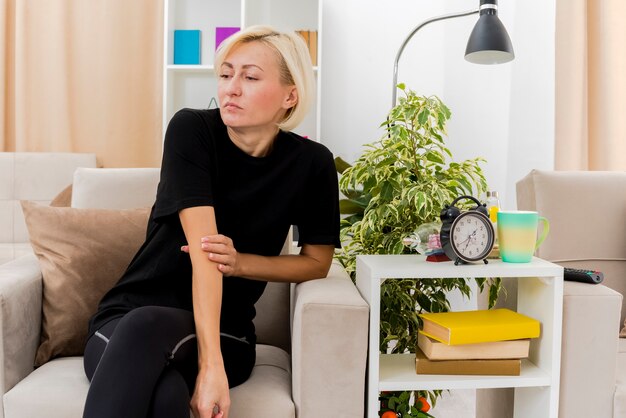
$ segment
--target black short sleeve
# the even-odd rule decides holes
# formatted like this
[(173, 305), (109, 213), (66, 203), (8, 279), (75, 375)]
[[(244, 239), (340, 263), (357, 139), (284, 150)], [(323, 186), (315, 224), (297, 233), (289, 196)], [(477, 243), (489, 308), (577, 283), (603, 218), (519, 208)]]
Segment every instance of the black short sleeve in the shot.
[(183, 109), (175, 114), (169, 124), (165, 136), (163, 156), (159, 183), (154, 211), (154, 217), (157, 221), (172, 214), (176, 214), (183, 209), (196, 206), (213, 206), (214, 200), (212, 181), (212, 161), (215, 157), (211, 140), (211, 133), (204, 119), (194, 111), (187, 109)]
[(340, 225), (338, 178), (333, 159), (332, 153), (324, 147), (319, 157), (314, 161), (315, 165), (310, 172), (305, 189), (305, 197), (298, 218), (297, 224), (299, 236), (298, 245), (306, 244), (333, 245), (337, 248), (341, 247), (339, 236), (339, 223)]

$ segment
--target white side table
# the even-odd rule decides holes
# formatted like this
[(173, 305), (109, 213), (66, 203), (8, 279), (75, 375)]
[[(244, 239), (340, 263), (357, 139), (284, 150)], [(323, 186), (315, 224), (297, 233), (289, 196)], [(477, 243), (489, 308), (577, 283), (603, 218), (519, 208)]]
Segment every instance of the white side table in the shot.
[[(514, 418), (538, 417), (547, 418), (557, 418), (559, 389), (563, 290), (563, 267), (534, 257), (530, 263), (505, 263), (500, 260), (489, 260), (489, 264), (456, 265), (452, 262), (426, 262), (425, 257), (417, 255), (366, 255), (357, 257), (356, 281), (358, 289), (370, 306), (370, 316), (367, 397), (367, 418), (378, 417), (379, 404), (378, 397), (380, 391), (492, 388), (515, 388)], [(415, 354), (379, 354), (380, 294), (381, 283), (387, 279), (416, 278), (422, 279), (471, 277), (512, 277), (518, 279), (517, 311), (541, 321), (541, 337), (531, 340), (529, 358), (522, 361), (521, 376), (418, 375), (415, 371)]]

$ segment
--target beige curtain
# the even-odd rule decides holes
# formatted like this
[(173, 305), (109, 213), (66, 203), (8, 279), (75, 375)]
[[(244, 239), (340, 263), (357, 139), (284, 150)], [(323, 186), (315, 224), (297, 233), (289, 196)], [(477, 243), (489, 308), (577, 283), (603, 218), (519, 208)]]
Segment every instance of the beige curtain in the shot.
[(159, 166), (162, 138), (161, 126), (162, 102), (163, 0), (0, 0), (0, 151), (96, 152), (100, 165), (107, 167), (136, 167)]
[(626, 170), (626, 23), (626, 0), (557, 0), (556, 45), (556, 133), (555, 168), (561, 170)]

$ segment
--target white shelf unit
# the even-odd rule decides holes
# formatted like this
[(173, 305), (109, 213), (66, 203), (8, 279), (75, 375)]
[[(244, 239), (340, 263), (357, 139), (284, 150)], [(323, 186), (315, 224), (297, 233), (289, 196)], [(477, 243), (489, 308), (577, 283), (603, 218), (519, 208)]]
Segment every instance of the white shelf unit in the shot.
[[(269, 24), (282, 31), (295, 30), (317, 30), (318, 34), (316, 77), (317, 87), (312, 107), (307, 117), (295, 131), (312, 139), (319, 140), (320, 127), (321, 59), (322, 32), (321, 27), (321, 0), (234, 0), (164, 0), (164, 36), (163, 111), (163, 135), (172, 116), (183, 107), (207, 108), (214, 97), (217, 101), (217, 78), (214, 72), (213, 61), (215, 49), (215, 27), (238, 27), (243, 28), (259, 24)], [(201, 65), (173, 65), (174, 33), (175, 29), (199, 29), (201, 33)]]
[[(529, 263), (505, 263), (500, 260), (489, 260), (489, 264), (455, 265), (451, 262), (434, 263), (425, 261), (425, 257), (417, 255), (368, 255), (357, 257), (356, 281), (358, 289), (370, 306), (370, 316), (367, 397), (367, 418), (378, 417), (379, 404), (378, 397), (380, 391), (495, 388), (515, 388), (514, 418), (524, 418), (533, 416), (549, 418), (558, 418), (558, 408), (563, 287), (563, 267), (535, 258)], [(517, 311), (541, 321), (541, 336), (532, 340), (528, 359), (523, 360), (521, 376), (418, 375), (415, 371), (415, 354), (382, 354), (378, 353), (380, 314), (380, 287), (383, 280), (409, 278), (428, 279), (439, 278), (460, 278), (488, 277), (518, 278)]]

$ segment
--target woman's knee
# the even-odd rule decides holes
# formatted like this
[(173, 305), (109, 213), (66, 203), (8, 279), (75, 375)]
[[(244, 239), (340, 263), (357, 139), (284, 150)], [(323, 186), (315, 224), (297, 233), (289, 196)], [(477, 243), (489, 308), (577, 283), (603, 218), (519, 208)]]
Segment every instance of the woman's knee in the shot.
[(222, 345), (221, 349), (226, 373), (228, 378), (229, 385), (231, 388), (239, 385), (248, 379), (255, 365), (256, 355), (255, 347), (238, 341), (235, 341), (230, 338), (222, 338)]

